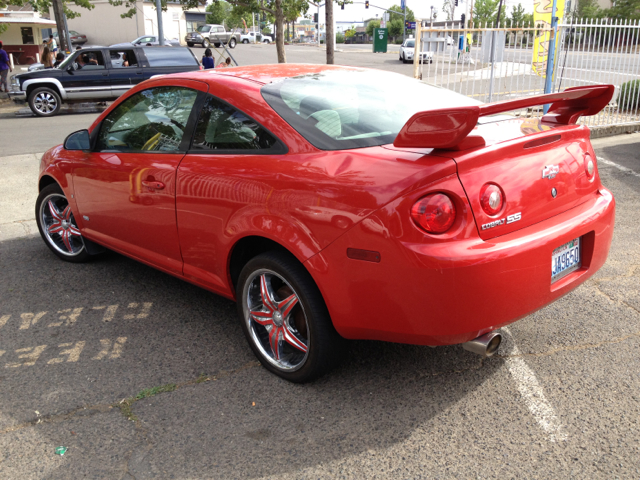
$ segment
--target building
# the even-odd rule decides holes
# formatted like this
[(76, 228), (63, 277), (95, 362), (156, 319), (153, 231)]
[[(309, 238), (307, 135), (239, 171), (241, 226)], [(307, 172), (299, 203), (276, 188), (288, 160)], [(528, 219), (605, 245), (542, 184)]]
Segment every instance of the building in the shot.
[[(94, 8), (90, 10), (68, 3), (67, 7), (80, 14), (81, 16), (68, 20), (68, 29), (77, 31), (86, 35), (88, 39), (88, 44), (97, 45), (108, 45), (130, 41), (142, 35), (157, 35), (158, 31), (155, 2), (139, 0), (135, 1), (136, 13), (132, 18), (123, 18), (119, 16), (128, 10), (124, 5), (118, 6), (111, 5), (108, 0), (91, 0)], [(186, 34), (197, 29), (197, 27), (206, 23), (205, 4), (195, 10), (183, 11), (181, 4), (175, 1), (168, 1), (166, 11), (162, 13), (162, 20), (165, 39), (179, 39), (181, 44), (185, 44), (184, 38)]]
[(20, 7), (9, 6), (7, 10), (0, 10), (0, 24), (6, 24), (8, 27), (6, 31), (0, 35), (0, 40), (3, 42), (5, 51), (12, 56), (14, 64), (30, 64), (38, 61), (43, 50), (43, 41), (48, 39), (53, 27), (55, 29), (55, 21), (42, 17), (38, 12), (34, 12), (30, 6)]

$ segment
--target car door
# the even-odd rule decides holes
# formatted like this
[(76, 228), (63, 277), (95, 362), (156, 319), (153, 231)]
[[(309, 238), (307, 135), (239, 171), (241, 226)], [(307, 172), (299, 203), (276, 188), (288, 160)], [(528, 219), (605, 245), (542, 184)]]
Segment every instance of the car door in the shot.
[[(125, 93), (129, 89), (144, 80), (142, 62), (136, 53), (141, 51), (133, 48), (109, 48), (108, 52), (110, 61), (110, 77), (112, 98), (116, 98)], [(125, 59), (129, 62), (129, 67), (124, 67)]]
[(95, 146), (83, 161), (74, 163), (73, 172), (75, 197), (87, 237), (107, 246), (175, 274), (182, 274), (182, 261), (177, 231), (175, 208), (176, 172), (189, 144), (191, 127), (196, 118), (193, 110), (197, 97), (208, 90), (207, 84), (197, 81), (173, 80), (170, 86), (153, 86), (129, 96), (115, 107), (100, 124)]
[(90, 100), (106, 98), (111, 98), (111, 85), (110, 81), (109, 70), (105, 61), (105, 52), (101, 49), (83, 49), (74, 53), (74, 59), (63, 72), (60, 80), (67, 94), (68, 100), (79, 100), (83, 99)]
[[(228, 292), (226, 269), (227, 253), (230, 249), (235, 229), (239, 226), (233, 219), (241, 222), (255, 213), (268, 215), (267, 200), (273, 189), (270, 185), (274, 177), (254, 175), (256, 171), (262, 170), (277, 158), (272, 156), (286, 153), (286, 146), (254, 120), (234, 107), (211, 95), (207, 95), (196, 125), (191, 148), (179, 166), (177, 177), (176, 211), (185, 277), (222, 293)], [(239, 228), (252, 229), (249, 225), (241, 224)]]

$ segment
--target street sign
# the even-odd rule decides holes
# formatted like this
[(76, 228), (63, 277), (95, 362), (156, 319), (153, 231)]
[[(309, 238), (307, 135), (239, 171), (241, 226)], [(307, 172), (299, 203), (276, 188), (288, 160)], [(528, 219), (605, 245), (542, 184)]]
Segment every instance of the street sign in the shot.
[(405, 8), (405, 0), (401, 0), (401, 8), (404, 12)]
[(409, 30), (414, 30), (416, 27), (416, 22), (406, 21), (405, 24), (405, 28)]

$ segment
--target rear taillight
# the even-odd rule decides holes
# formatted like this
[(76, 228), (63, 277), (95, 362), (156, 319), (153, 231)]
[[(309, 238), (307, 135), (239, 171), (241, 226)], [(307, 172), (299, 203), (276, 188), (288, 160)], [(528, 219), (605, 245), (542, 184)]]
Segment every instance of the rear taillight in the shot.
[(591, 179), (593, 176), (595, 172), (595, 165), (593, 160), (589, 153), (585, 153), (584, 158), (584, 162), (585, 170), (589, 179)]
[(480, 199), (481, 205), (484, 211), (489, 215), (495, 215), (501, 211), (504, 204), (504, 196), (501, 189), (496, 184), (487, 183), (481, 188)]
[(453, 225), (456, 215), (455, 207), (452, 201), (447, 195), (440, 193), (436, 193), (424, 197), (414, 204), (411, 210), (411, 216), (416, 225), (429, 233), (436, 234), (440, 234), (445, 232)]

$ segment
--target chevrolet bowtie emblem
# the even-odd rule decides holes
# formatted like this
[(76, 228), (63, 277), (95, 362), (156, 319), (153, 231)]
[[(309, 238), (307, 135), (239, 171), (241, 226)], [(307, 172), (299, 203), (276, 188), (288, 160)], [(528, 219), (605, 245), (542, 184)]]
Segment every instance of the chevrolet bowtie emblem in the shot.
[(544, 178), (553, 179), (559, 172), (559, 166), (555, 165), (548, 165), (543, 168), (542, 173), (542, 178)]

